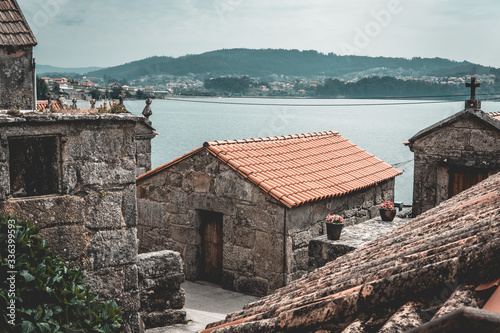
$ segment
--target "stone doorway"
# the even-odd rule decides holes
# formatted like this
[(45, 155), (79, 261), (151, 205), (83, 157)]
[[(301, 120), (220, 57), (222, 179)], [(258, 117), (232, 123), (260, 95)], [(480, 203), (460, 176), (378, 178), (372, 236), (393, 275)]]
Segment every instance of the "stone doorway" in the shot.
[(202, 242), (201, 247), (201, 279), (212, 283), (221, 284), (222, 280), (223, 250), (223, 214), (214, 212), (204, 211), (200, 211), (201, 228), (200, 233)]
[(479, 169), (467, 168), (456, 168), (454, 169), (450, 169), (449, 176), (450, 174), (449, 183), (449, 198), (450, 198), (469, 188), (487, 178), (489, 175), (488, 171)]

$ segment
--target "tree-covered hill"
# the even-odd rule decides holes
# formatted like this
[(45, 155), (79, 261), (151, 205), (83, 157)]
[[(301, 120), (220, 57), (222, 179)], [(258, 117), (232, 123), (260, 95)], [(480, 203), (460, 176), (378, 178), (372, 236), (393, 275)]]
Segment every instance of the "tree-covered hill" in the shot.
[(196, 55), (188, 55), (177, 58), (167, 57), (154, 57), (88, 73), (89, 76), (104, 77), (104, 76), (122, 78), (130, 80), (149, 75), (169, 75), (206, 74), (213, 77), (225, 75), (260, 77), (276, 74), (281, 75), (310, 77), (314, 76), (337, 77), (342, 75), (376, 69), (392, 70), (405, 75), (424, 76), (460, 76), (464, 74), (487, 74), (494, 73), (498, 69), (483, 66), (465, 61), (460, 62), (439, 58), (415, 58), (409, 59), (401, 58), (354, 56), (339, 56), (333, 53), (325, 54), (313, 50), (307, 51), (276, 49), (224, 49)]

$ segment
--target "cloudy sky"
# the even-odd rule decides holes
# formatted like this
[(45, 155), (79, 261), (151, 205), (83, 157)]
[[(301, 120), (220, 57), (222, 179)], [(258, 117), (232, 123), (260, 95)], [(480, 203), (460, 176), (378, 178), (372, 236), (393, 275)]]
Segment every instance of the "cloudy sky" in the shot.
[(494, 0), (250, 0), (17, 0), (40, 44), (35, 49), (36, 63), (63, 67), (112, 66), (156, 55), (179, 56), (226, 48), (278, 48), (307, 50), (312, 49), (327, 53), (401, 57), (442, 57), (460, 61), (466, 60), (484, 65), (500, 67), (500, 1)]

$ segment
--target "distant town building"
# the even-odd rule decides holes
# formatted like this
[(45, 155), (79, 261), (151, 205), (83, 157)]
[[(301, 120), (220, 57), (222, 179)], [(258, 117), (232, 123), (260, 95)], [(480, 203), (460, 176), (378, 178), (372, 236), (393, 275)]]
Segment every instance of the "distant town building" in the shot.
[(16, 0), (2, 0), (0, 3), (0, 109), (35, 110), (35, 63), (33, 57), (33, 47), (37, 45), (37, 41), (24, 17)]

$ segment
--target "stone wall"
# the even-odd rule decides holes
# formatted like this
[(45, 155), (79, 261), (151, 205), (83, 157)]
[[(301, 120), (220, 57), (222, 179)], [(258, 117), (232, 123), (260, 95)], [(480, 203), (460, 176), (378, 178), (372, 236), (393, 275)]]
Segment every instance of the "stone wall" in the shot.
[(34, 95), (34, 85), (35, 67), (33, 59), (33, 47), (18, 48), (9, 50), (0, 46), (0, 109), (9, 110), (9, 109), (28, 110), (32, 110), (35, 108)]
[(139, 291), (141, 296), (140, 305), (141, 317), (144, 322), (146, 329), (185, 323), (186, 319), (186, 313), (184, 309), (185, 301), (185, 296), (184, 291), (180, 286), (184, 281), (183, 264), (179, 253), (170, 251), (155, 252), (138, 255), (138, 263)]
[(413, 214), (418, 215), (436, 206), (449, 198), (449, 171), (453, 168), (465, 168), (481, 170), (487, 170), (490, 175), (500, 171), (500, 132), (489, 125), (474, 118), (467, 118), (458, 121), (448, 126), (435, 131), (428, 135), (415, 141), (411, 147), (415, 154), (415, 166), (413, 204)]
[(226, 288), (251, 294), (263, 295), (281, 286), (283, 278), (282, 254), (283, 246), (283, 217), (284, 209), (271, 201), (271, 197), (263, 193), (255, 186), (239, 177), (234, 171), (203, 150), (197, 154), (149, 178), (138, 182), (138, 199), (140, 252), (160, 251), (165, 249), (180, 252), (184, 261), (184, 271), (188, 280), (202, 279), (201, 267), (202, 263), (202, 239), (200, 233), (202, 212), (216, 212), (222, 214), (223, 233), (223, 255), (221, 284)]
[[(138, 253), (136, 189), (135, 185), (136, 165), (135, 131), (139, 117), (128, 115), (49, 114), (25, 113), (22, 118), (0, 115), (0, 210), (31, 221), (42, 229), (40, 235), (47, 240), (56, 253), (72, 266), (84, 269), (87, 282), (102, 299), (115, 299), (123, 311), (126, 324), (125, 332), (138, 332), (140, 328), (138, 312), (140, 304), (138, 285), (138, 271), (136, 262)], [(57, 144), (58, 158), (54, 164), (44, 167), (56, 169), (58, 188), (48, 195), (26, 197), (12, 193), (9, 166), (12, 158), (26, 152), (10, 151), (10, 142), (15, 138), (29, 139), (35, 137), (54, 137)], [(25, 170), (26, 174), (37, 172), (35, 168)]]
[(394, 188), (395, 180), (391, 179), (370, 188), (354, 192), (346, 195), (301, 206), (287, 211), (287, 228), (288, 232), (287, 243), (287, 253), (291, 254), (288, 258), (287, 264), (288, 270), (287, 283), (299, 278), (303, 275), (309, 272), (309, 242), (314, 238), (326, 234), (326, 230), (325, 219), (328, 214), (333, 213), (342, 216), (345, 220), (346, 226), (352, 226), (362, 222), (379, 216), (379, 204), (386, 200), (390, 201), (394, 201)]
[(373, 206), (385, 200), (392, 200), (394, 196), (394, 180), (387, 181), (379, 186), (343, 197), (326, 200), (291, 209), (286, 209), (252, 183), (246, 180), (205, 150), (205, 148), (175, 164), (169, 166), (151, 176), (138, 180), (138, 200), (140, 252), (171, 250), (180, 252), (185, 262), (184, 269), (188, 280), (202, 279), (202, 238), (200, 234), (203, 212), (214, 212), (222, 214), (223, 241), (222, 278), (219, 282), (225, 288), (259, 296), (265, 295), (308, 272), (308, 244), (311, 239), (324, 233), (324, 219), (331, 211), (346, 216), (348, 223), (358, 223), (378, 214), (378, 209)]

